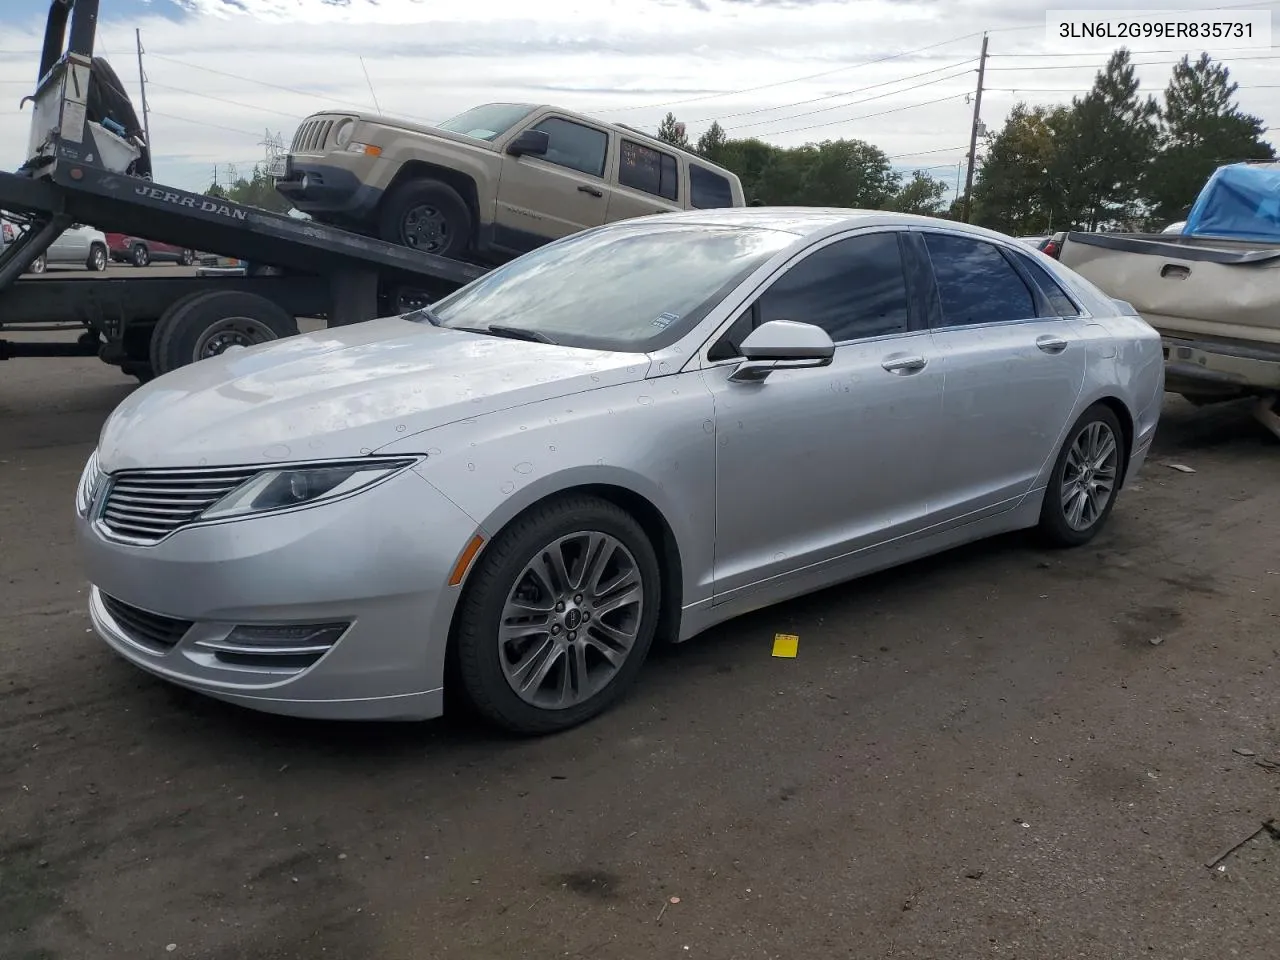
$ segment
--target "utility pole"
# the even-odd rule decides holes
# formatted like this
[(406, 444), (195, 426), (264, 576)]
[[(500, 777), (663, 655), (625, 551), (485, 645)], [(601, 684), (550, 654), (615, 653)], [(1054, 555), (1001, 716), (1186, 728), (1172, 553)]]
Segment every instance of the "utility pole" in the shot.
[(142, 62), (143, 49), (140, 34), (140, 28), (135, 28), (136, 44), (142, 107), (143, 129), (148, 151), (151, 151), (152, 146), (149, 133), (149, 110), (146, 93), (146, 78)]
[(982, 40), (970, 140), (968, 159), (968, 167), (965, 180), (965, 188), (962, 209), (962, 221), (966, 223), (970, 222), (972, 184), (976, 159), (976, 149), (980, 118), (985, 69), (988, 47), (988, 35), (984, 32)]

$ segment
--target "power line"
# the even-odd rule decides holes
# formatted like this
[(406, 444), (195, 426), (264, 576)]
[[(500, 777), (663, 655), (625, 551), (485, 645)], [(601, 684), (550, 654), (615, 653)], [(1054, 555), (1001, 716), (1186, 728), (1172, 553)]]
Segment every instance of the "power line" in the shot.
[(954, 147), (941, 148), (923, 151), (917, 153), (903, 154), (890, 156), (886, 158), (890, 160), (916, 157), (967, 149), (967, 145), (962, 144)]
[(290, 118), (296, 121), (300, 119), (296, 113), (289, 113), (225, 98), (173, 86), (150, 80), (150, 86), (209, 100), (215, 101), (248, 109), (252, 109)]
[(919, 103), (911, 104), (871, 114), (848, 118), (795, 128), (775, 131), (766, 131), (760, 136), (777, 136), (840, 124), (857, 122), (858, 121), (882, 116), (970, 96), (973, 94), (966, 92), (955, 94)]
[[(1084, 57), (1097, 55), (1091, 51), (1085, 53), (1065, 52), (1020, 53), (1006, 54), (989, 54), (992, 59), (1020, 58), (1031, 58), (1040, 59), (1050, 57)], [(1143, 50), (1130, 51), (1141, 56), (1160, 54), (1184, 54), (1191, 56), (1185, 48), (1175, 49)], [(1255, 50), (1260, 48), (1254, 47), (1240, 47), (1236, 48), (1222, 48), (1217, 52), (1222, 53), (1239, 50)]]
[[(1096, 70), (1105, 68), (1106, 64), (1064, 64), (1050, 65), (989, 67), (990, 71), (1018, 71), (1088, 69)], [(1158, 61), (1130, 61), (1130, 66), (1172, 66), (1181, 61), (1156, 60)], [(1280, 55), (1276, 54), (1248, 57), (1233, 57), (1227, 64), (1243, 61), (1264, 60), (1273, 60), (1280, 59)]]
[(850, 70), (903, 58), (929, 50), (955, 43), (981, 35), (983, 31), (977, 31), (914, 49), (874, 59), (848, 65), (821, 72), (741, 89), (710, 94), (679, 100), (624, 107), (612, 107), (586, 108), (586, 112), (618, 112), (666, 107), (707, 100), (739, 95), (832, 75)]
[(354, 106), (362, 110), (368, 110), (369, 106), (365, 104), (343, 100), (325, 95), (277, 84), (242, 75), (227, 72), (159, 54), (150, 53), (151, 58), (163, 60), (186, 67), (242, 81), (272, 88), (298, 95), (349, 106)]
[(972, 73), (971, 69), (917, 84), (898, 90), (889, 91), (859, 100), (799, 113), (727, 127), (726, 130), (739, 130), (743, 128), (787, 121), (840, 109), (897, 95), (927, 86), (955, 79), (961, 76)]
[(229, 127), (187, 117), (176, 115), (172, 115), (158, 111), (152, 110), (152, 115), (163, 117), (167, 119), (189, 123), (198, 126), (222, 130), (257, 138), (261, 136), (261, 132), (252, 132), (236, 128)]
[(975, 62), (977, 58), (969, 58), (954, 64), (951, 64), (899, 78), (801, 101), (710, 117), (696, 118), (688, 122), (696, 123), (721, 120), (758, 114), (764, 112), (809, 104), (839, 97), (846, 96), (924, 76)]

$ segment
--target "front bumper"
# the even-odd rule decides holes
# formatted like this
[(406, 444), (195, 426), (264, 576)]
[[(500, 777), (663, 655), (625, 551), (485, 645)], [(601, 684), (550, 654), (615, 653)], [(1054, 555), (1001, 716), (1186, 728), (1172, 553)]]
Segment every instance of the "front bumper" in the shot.
[[(149, 547), (112, 541), (96, 523), (77, 520), (85, 569), (92, 585), (89, 606), (93, 628), (118, 654), (148, 672), (210, 696), (268, 712), (325, 719), (426, 719), (442, 713), (444, 653), (457, 590), (446, 585), (458, 556), (475, 531), (475, 524), (415, 473), (409, 471), (353, 497), (297, 511), (184, 529)], [(237, 628), (273, 628), (318, 624), (347, 625), (323, 653), (302, 658), (278, 655), (267, 643), (261, 656), (233, 656), (220, 651), (239, 645)]]
[[(374, 217), (384, 191), (368, 185), (353, 170), (330, 161), (340, 158), (327, 157), (325, 162), (290, 156), (287, 163), (285, 177), (276, 181), (276, 189), (298, 209), (305, 213), (324, 219), (337, 218), (353, 222), (369, 222)], [(367, 165), (369, 160), (353, 154), (351, 158)], [(374, 164), (383, 162), (375, 159)]]

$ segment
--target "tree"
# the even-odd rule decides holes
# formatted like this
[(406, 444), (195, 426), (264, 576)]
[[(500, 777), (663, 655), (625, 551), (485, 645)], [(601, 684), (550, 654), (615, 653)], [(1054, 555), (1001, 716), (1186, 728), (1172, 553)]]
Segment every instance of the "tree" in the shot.
[(228, 185), (212, 184), (205, 195), (221, 197), (242, 204), (281, 213), (287, 212), (292, 206), (275, 188), (274, 180), (268, 176), (262, 166), (255, 164), (250, 178), (239, 177), (233, 165), (228, 167)]
[(1131, 218), (1139, 208), (1145, 171), (1157, 147), (1159, 107), (1153, 97), (1139, 95), (1139, 83), (1128, 51), (1123, 48), (1112, 54), (1105, 69), (1097, 74), (1092, 88), (1083, 98), (1073, 98), (1071, 110), (1050, 125), (1054, 132), (1054, 151), (1048, 174), (1059, 190), (1065, 218), (1094, 230), (1103, 222)]
[(1229, 69), (1204, 53), (1193, 63), (1187, 55), (1174, 68), (1164, 95), (1164, 104), (1160, 114), (1159, 152), (1148, 169), (1144, 184), (1144, 191), (1153, 219), (1166, 222), (1183, 218), (1211, 173), (1220, 165), (1236, 161), (1274, 158), (1275, 150), (1262, 137), (1265, 129), (1261, 119), (1241, 112), (1234, 100), (1238, 85), (1230, 79)]
[(659, 126), (657, 135), (658, 139), (684, 150), (691, 149), (687, 138), (683, 124), (678, 122), (673, 113), (668, 112)]
[(698, 139), (694, 151), (713, 163), (719, 163), (719, 159), (723, 153), (727, 142), (727, 136), (724, 130), (717, 121), (713, 121), (711, 125)]
[(922, 170), (916, 170), (908, 181), (900, 186), (896, 194), (889, 198), (886, 208), (898, 212), (931, 216), (937, 216), (943, 209), (947, 185)]
[(1028, 107), (1020, 101), (1012, 109), (1002, 129), (986, 138), (985, 159), (976, 174), (973, 190), (973, 221), (979, 225), (1015, 235), (1029, 235), (1049, 230), (1053, 225), (1057, 196), (1054, 182), (1049, 174), (1054, 165), (1055, 143), (1054, 129), (1066, 123), (1067, 108)]

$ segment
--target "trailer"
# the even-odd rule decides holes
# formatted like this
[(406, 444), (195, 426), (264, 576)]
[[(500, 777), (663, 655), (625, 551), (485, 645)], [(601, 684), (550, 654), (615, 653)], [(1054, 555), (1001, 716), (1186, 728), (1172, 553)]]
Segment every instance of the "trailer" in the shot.
[[(33, 110), (26, 162), (14, 173), (0, 173), (0, 213), (23, 228), (0, 252), (0, 333), (24, 332), (23, 340), (0, 339), (0, 360), (22, 357), (96, 356), (142, 381), (228, 349), (297, 334), (297, 317), (316, 317), (332, 327), (399, 312), (441, 297), (487, 272), (490, 268), (421, 252), (325, 224), (262, 210), (151, 181), (150, 151), (129, 98), (109, 64), (93, 53), (100, 0), (51, 0), (34, 94), (23, 99)], [(251, 264), (248, 269), (218, 276), (23, 278), (24, 271), (73, 223), (86, 223), (105, 231), (139, 235)], [(60, 332), (60, 339), (35, 340), (30, 334)], [(69, 341), (66, 330), (81, 334)]]

